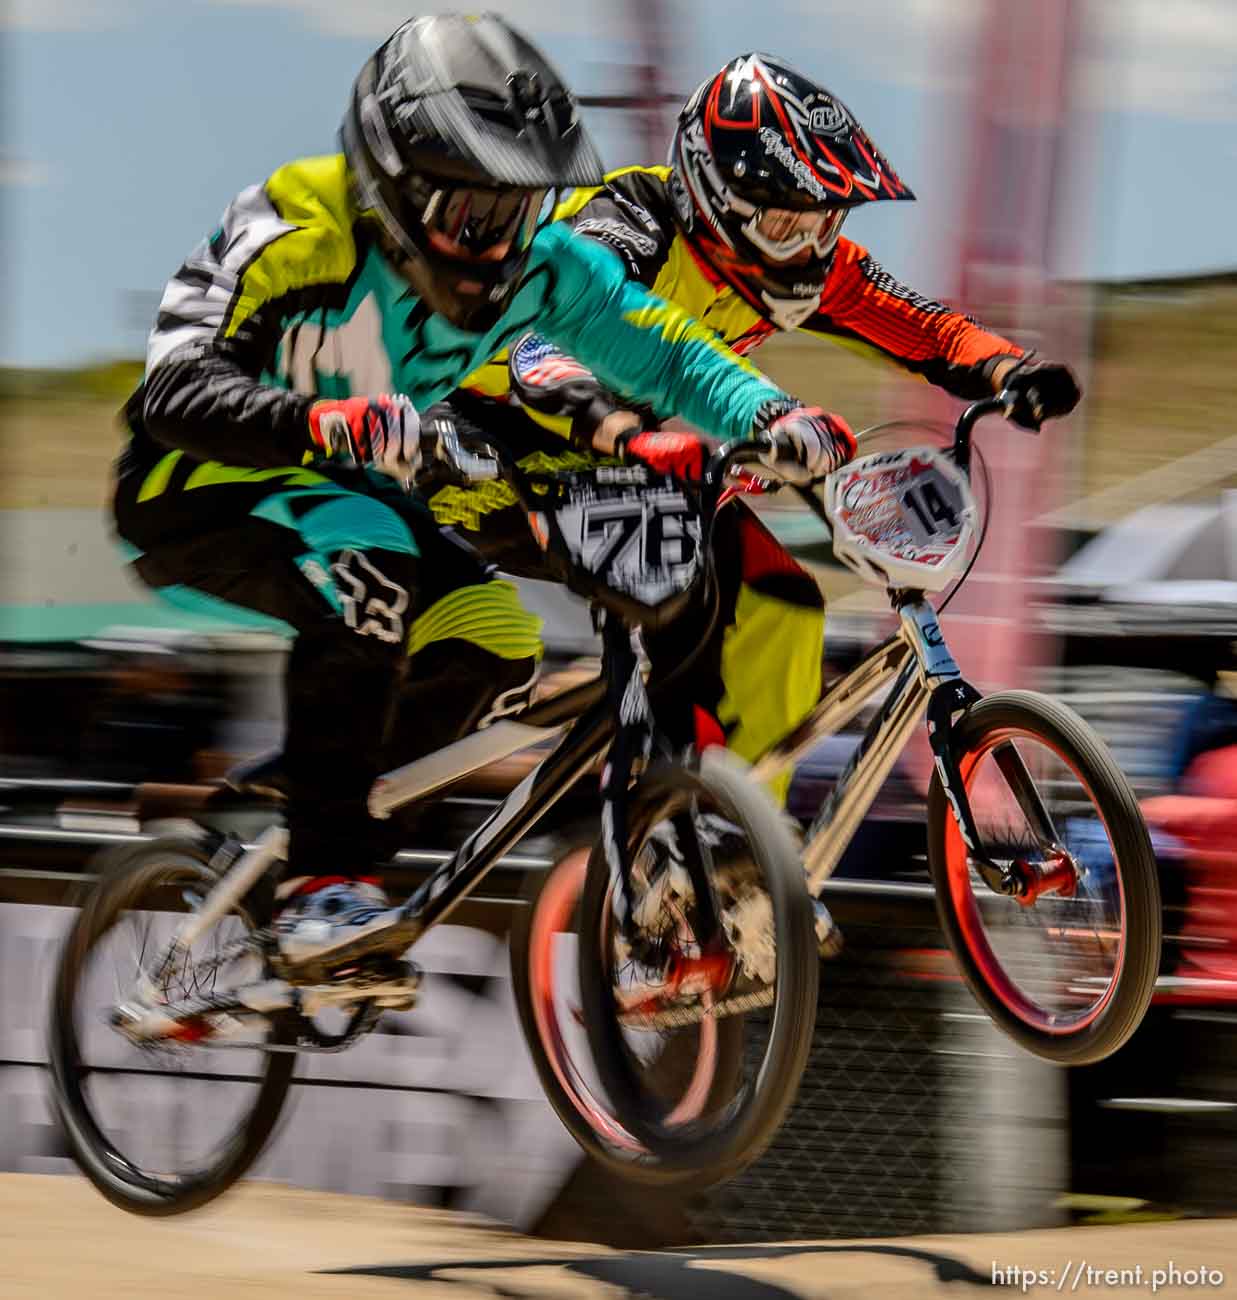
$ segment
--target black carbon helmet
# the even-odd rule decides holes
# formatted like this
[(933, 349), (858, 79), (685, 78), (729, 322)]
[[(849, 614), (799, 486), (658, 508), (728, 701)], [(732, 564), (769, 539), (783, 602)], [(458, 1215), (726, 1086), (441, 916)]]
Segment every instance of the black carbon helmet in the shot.
[(361, 208), (373, 212), (385, 234), (384, 248), (429, 307), (463, 329), (485, 330), (505, 311), (506, 299), (524, 269), (549, 191), (603, 183), (602, 162), (579, 118), (575, 98), (538, 49), (498, 16), (448, 14), (411, 18), (378, 49), (359, 74), (342, 127), (342, 146)]
[(734, 59), (698, 88), (681, 111), (671, 150), (676, 215), (694, 250), (754, 308), (782, 329), (794, 328), (810, 315), (818, 303), (838, 235), (848, 209), (873, 200), (914, 198), (846, 106), (828, 91), (776, 57), (750, 52)]

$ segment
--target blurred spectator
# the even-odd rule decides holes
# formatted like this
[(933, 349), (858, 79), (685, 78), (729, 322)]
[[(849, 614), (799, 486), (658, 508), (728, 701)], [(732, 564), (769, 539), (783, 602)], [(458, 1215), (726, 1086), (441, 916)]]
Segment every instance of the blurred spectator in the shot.
[(177, 783), (193, 782), (199, 777), (197, 754), (211, 745), (223, 703), (213, 673), (195, 672), (172, 653), (142, 651), (121, 659), (110, 674), (107, 686), (85, 724), (81, 750), (82, 766), (96, 779), (136, 783), (147, 780)]
[(1222, 982), (1199, 990), (1205, 997), (1237, 998), (1237, 671), (1219, 672), (1214, 689), (1187, 712), (1179, 735), (1173, 770), (1178, 793), (1146, 801), (1143, 808), (1150, 824), (1180, 842), (1185, 862), (1186, 888), (1181, 957), (1177, 975)]

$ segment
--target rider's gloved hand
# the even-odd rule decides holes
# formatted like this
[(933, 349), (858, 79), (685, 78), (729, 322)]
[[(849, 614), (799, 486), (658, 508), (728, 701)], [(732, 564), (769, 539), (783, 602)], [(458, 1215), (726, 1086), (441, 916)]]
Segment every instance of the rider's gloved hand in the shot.
[(349, 459), (355, 464), (368, 466), (402, 480), (411, 480), (420, 466), (420, 418), (409, 399), (402, 396), (381, 395), (373, 398), (359, 397), (316, 401), (309, 410), (310, 434), (314, 445), (329, 457)]
[(698, 482), (702, 477), (704, 465), (710, 450), (707, 442), (699, 436), (684, 432), (638, 432), (620, 435), (615, 444), (615, 449), (625, 464), (639, 463), (660, 474), (672, 475), (686, 482)]
[(1044, 420), (1064, 416), (1074, 409), (1081, 397), (1079, 384), (1069, 367), (1061, 363), (1034, 359), (1030, 355), (1020, 361), (1002, 377), (1001, 386), (1015, 394), (1017, 401), (1009, 417), (1022, 427), (1038, 430)]
[(852, 430), (842, 417), (815, 407), (790, 406), (784, 403), (764, 408), (757, 422), (757, 428), (765, 433), (772, 445), (759, 459), (788, 481), (803, 483), (822, 478), (839, 468), (854, 456), (857, 444)]

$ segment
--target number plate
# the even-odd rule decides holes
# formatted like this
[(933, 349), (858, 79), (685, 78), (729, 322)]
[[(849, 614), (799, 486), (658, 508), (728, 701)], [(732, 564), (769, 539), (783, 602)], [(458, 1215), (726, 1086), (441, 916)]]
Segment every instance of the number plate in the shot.
[(968, 481), (951, 460), (935, 448), (920, 447), (862, 457), (831, 476), (826, 489), (826, 507), (834, 533), (834, 550), (839, 560), (871, 582), (934, 591), (943, 589), (961, 573), (970, 556), (976, 532), (977, 508)]
[(698, 572), (701, 530), (699, 517), (682, 492), (669, 488), (600, 492), (585, 489), (554, 513), (574, 562), (604, 581), (611, 588), (653, 606), (689, 586)]

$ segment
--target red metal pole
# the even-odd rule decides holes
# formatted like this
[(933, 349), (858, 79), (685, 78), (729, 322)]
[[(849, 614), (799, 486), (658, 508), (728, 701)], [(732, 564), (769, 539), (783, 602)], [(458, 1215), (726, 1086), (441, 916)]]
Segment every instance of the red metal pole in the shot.
[(670, 53), (670, 29), (664, 0), (629, 0), (628, 9), (634, 37), (641, 56), (633, 67), (633, 96), (639, 105), (637, 129), (640, 161), (647, 164), (665, 158), (670, 136), (670, 116), (663, 101), (666, 84), (665, 69)]
[[(1053, 245), (1060, 228), (1058, 209), (1068, 150), (1076, 143), (1078, 124), (1071, 111), (1071, 90), (1078, 64), (1082, 7), (1077, 0), (1041, 0), (1033, 6), (1012, 6), (1002, 0), (986, 0), (977, 50), (978, 67), (967, 128), (960, 133), (970, 161), (953, 278), (956, 301), (1023, 347), (1061, 358), (1072, 351), (1063, 336), (1061, 303), (1051, 277)], [(994, 505), (986, 549), (956, 605), (961, 630), (969, 625), (971, 635), (952, 634), (962, 653), (962, 668), (984, 686), (1013, 685), (1032, 667), (1028, 617), (1029, 579), (1052, 568), (1056, 545), (1046, 530), (1032, 525), (1060, 499), (1070, 424), (1050, 424), (1038, 438), (992, 421), (980, 426), (979, 442), (992, 470)]]
[[(956, 218), (947, 297), (1023, 347), (1078, 365), (1083, 359), (1085, 311), (1064, 311), (1063, 290), (1051, 281), (1052, 248), (1065, 228), (1059, 208), (1068, 151), (1078, 145), (1082, 130), (1071, 104), (1080, 58), (1084, 0), (1040, 0), (1034, 5), (1011, 5), (1003, 0), (985, 0), (976, 50), (977, 71), (965, 116), (952, 117), (946, 139), (968, 159), (963, 205)], [(1033, 522), (1058, 503), (1069, 464), (1070, 421), (1052, 423), (1037, 438), (993, 417), (977, 426), (977, 442), (991, 469), (993, 501), (985, 549), (946, 617), (945, 629), (964, 674), (985, 691), (1020, 685), (1050, 651), (1045, 637), (1034, 633), (1031, 578), (1050, 571), (1056, 561), (1056, 538)], [(921, 389), (912, 414), (939, 419), (955, 419), (959, 404)], [(908, 753), (909, 765), (926, 782), (932, 762), (925, 743)]]

